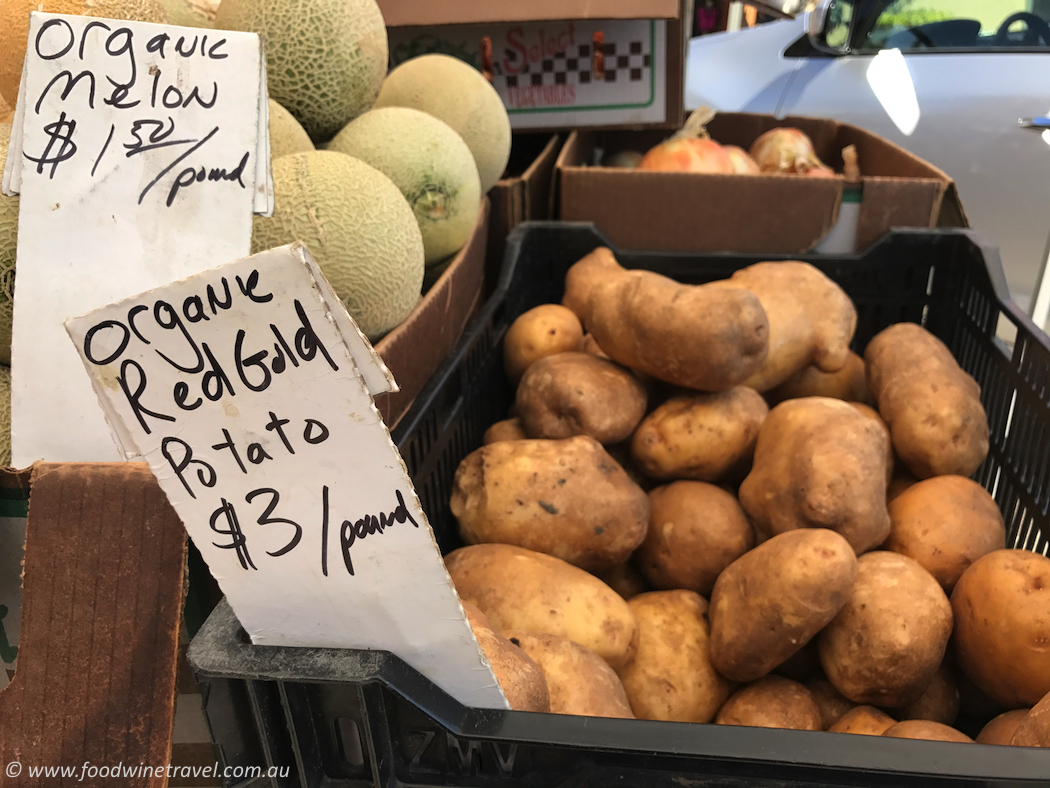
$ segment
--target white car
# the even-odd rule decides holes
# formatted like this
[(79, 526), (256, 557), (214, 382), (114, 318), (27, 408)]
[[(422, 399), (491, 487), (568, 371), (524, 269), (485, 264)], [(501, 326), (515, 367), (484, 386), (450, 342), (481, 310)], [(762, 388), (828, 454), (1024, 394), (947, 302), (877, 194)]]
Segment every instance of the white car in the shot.
[(828, 117), (866, 128), (898, 144), (947, 172), (956, 182), (971, 225), (999, 246), (1012, 295), (1043, 326), (1050, 310), (1050, 286), (1046, 263), (1050, 247), (1050, 76), (1050, 0), (821, 0), (803, 17), (692, 39), (688, 54), (685, 99), (687, 111), (705, 105), (717, 110)]

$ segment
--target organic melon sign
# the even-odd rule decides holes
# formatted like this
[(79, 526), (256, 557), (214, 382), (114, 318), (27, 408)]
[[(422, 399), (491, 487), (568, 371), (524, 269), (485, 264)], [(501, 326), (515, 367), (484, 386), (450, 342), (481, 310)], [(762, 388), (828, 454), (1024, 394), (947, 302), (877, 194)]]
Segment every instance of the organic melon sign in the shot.
[(66, 325), (111, 424), (146, 459), (254, 643), (268, 645), (387, 649), (396, 653), (466, 705), (506, 709), (505, 699), (470, 629), (404, 465), (372, 400), (372, 394), (393, 389), (393, 380), (300, 243), (234, 262), (68, 321)]
[[(119, 459), (90, 387), (79, 372), (80, 361), (61, 330), (65, 318), (249, 254), (252, 214), (272, 211), (264, 63), (259, 38), (252, 34), (33, 12), (31, 16), (27, 51), (4, 179), (4, 193), (20, 195), (12, 359), (13, 463), (20, 468), (34, 461), (95, 461)], [(65, 429), (54, 430), (55, 413), (62, 413)]]

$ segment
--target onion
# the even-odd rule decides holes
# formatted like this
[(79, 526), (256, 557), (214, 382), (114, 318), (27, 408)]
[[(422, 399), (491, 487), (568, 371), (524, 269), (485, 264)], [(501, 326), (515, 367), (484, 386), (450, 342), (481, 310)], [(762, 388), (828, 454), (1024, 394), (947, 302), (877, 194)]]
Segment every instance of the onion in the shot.
[(752, 157), (740, 147), (733, 145), (727, 145), (723, 148), (729, 157), (734, 169), (737, 174), (759, 174), (761, 171), (758, 165)]
[(817, 156), (810, 139), (799, 128), (783, 127), (770, 130), (757, 139), (752, 146), (750, 152), (762, 172), (772, 172), (806, 174), (809, 170), (824, 166)]
[(649, 151), (638, 165), (637, 170), (648, 171), (730, 174), (734, 172), (733, 163), (723, 147), (713, 140), (692, 138), (680, 138), (669, 140), (656, 146)]

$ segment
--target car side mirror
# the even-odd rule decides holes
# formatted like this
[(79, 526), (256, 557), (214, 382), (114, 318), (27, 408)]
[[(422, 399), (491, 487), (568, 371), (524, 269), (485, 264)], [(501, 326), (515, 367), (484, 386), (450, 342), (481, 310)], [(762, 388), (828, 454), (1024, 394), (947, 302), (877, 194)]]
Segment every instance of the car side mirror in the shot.
[(828, 38), (830, 24), (833, 18), (831, 12), (837, 0), (817, 0), (807, 4), (804, 21), (810, 43), (815, 50), (828, 54), (837, 55), (843, 55), (849, 51), (848, 30), (841, 43), (829, 43)]

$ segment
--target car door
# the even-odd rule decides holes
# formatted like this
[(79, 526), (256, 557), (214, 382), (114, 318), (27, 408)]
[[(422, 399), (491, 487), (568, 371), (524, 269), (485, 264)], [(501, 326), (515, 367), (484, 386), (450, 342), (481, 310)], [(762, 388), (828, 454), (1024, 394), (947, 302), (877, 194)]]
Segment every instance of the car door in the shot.
[[(1050, 114), (1050, 30), (1038, 21), (1050, 19), (1050, 2), (1027, 0), (898, 0), (894, 2), (858, 2), (838, 18), (849, 27), (850, 54), (830, 57), (802, 46), (793, 80), (784, 93), (779, 113), (825, 116), (862, 126), (891, 140), (946, 171), (957, 182), (971, 225), (999, 246), (1011, 291), (1022, 308), (1029, 308), (1046, 261), (1050, 219), (1050, 134), (1018, 122)], [(1045, 324), (1050, 289), (1046, 287), (1039, 306), (1038, 323)], [(1003, 29), (1002, 23), (1017, 12), (1033, 15)]]

